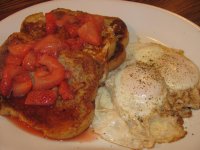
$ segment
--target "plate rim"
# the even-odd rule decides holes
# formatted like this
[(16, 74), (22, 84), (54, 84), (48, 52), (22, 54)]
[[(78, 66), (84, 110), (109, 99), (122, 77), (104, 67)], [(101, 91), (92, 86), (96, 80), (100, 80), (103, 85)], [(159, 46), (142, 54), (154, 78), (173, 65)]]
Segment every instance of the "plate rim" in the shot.
[[(151, 9), (155, 9), (159, 11), (161, 11), (175, 17), (180, 19), (189, 24), (195, 28), (200, 31), (200, 26), (195, 23), (187, 18), (183, 16), (181, 16), (181, 15), (171, 11), (164, 8), (163, 8), (149, 4), (139, 2), (123, 0), (93, 0), (93, 2), (103, 2), (101, 1), (108, 2), (112, 2), (110, 1), (115, 2), (124, 3), (128, 3), (132, 5), (136, 4), (137, 5), (143, 6)], [(31, 8), (31, 7), (35, 8), (33, 7), (38, 7), (40, 5), (49, 4), (47, 3), (52, 3), (56, 2), (56, 3), (60, 2), (77, 1), (83, 1), (81, 2), (85, 1), (89, 2), (91, 0), (49, 0), (51, 1), (47, 1), (32, 5), (22, 9), (18, 11), (11, 14), (0, 21), (0, 24), (11, 17), (17, 15), (17, 14), (22, 12), (26, 10)]]
[[(198, 30), (196, 31), (200, 31), (200, 27), (191, 21), (175, 13), (165, 9), (151, 5), (137, 2), (133, 2), (120, 0), (110, 0), (107, 2), (112, 1), (116, 2), (118, 1), (127, 3), (131, 3), (131, 4), (133, 3), (139, 5), (137, 4), (142, 5), (151, 9), (155, 9), (159, 11), (161, 11), (165, 13), (170, 14), (170, 16), (172, 16), (179, 19), (185, 21), (183, 22), (188, 24), (193, 28), (197, 29)], [(39, 7), (37, 6), (42, 4), (54, 2), (55, 1), (47, 1), (45, 2), (44, 2), (34, 5), (28, 7), (16, 12), (13, 14), (12, 14), (5, 18), (3, 20), (5, 20), (10, 19), (8, 18), (14, 16), (12, 15), (16, 15), (16, 16), (21, 13), (25, 10), (30, 8), (31, 7)], [(88, 0), (66, 0), (66, 3), (68, 1), (90, 1)], [(61, 1), (65, 1), (65, 0), (54, 0), (57, 2)], [(102, 0), (100, 1), (105, 1), (105, 2), (108, 0)], [(98, 3), (98, 0), (94, 0), (92, 1), (97, 1)], [(2, 21), (1, 19), (0, 23), (1, 25)], [(0, 148), (1, 150), (1, 145)], [(198, 33), (199, 34), (200, 32)]]

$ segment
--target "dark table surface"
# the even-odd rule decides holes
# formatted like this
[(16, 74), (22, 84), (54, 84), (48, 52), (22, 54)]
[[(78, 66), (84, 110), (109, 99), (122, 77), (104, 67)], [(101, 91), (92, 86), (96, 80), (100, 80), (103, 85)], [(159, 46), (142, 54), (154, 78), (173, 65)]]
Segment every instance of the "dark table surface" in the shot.
[[(200, 26), (200, 0), (128, 0), (131, 1), (143, 3), (144, 3), (152, 5), (166, 9), (176, 13), (188, 19), (196, 24)], [(49, 0), (0, 0), (0, 20), (1, 20), (13, 13), (22, 9), (38, 3), (44, 2)]]

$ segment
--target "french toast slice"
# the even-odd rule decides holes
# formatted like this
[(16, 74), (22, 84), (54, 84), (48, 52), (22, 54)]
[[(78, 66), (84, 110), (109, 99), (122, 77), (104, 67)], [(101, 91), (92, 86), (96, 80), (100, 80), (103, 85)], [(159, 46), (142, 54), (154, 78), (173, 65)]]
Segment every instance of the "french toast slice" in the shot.
[(45, 137), (55, 139), (67, 139), (78, 135), (88, 128), (93, 118), (94, 112), (94, 101), (98, 87), (101, 84), (102, 78), (107, 72), (119, 66), (124, 60), (126, 55), (125, 48), (128, 42), (128, 31), (126, 25), (121, 19), (114, 17), (108, 17), (86, 13), (79, 11), (74, 11), (67, 9), (59, 8), (45, 14), (41, 13), (37, 13), (29, 16), (22, 22), (20, 32), (11, 34), (0, 48), (0, 91), (1, 95), (0, 104), (0, 115), (11, 116), (16, 117), (29, 125), (34, 129), (41, 131)]
[[(29, 125), (34, 129), (41, 131), (45, 137), (55, 139), (67, 139), (78, 135), (88, 128), (93, 118), (94, 112), (94, 101), (96, 94), (97, 89), (99, 85), (99, 81), (102, 75), (102, 69), (100, 65), (90, 56), (81, 51), (68, 51), (64, 50), (59, 53), (58, 60), (70, 73), (68, 81), (69, 86), (73, 89), (74, 97), (69, 100), (63, 100), (62, 96), (58, 96), (55, 103), (50, 105), (29, 105), (25, 104), (27, 96), (15, 97), (11, 94), (10, 96), (1, 96), (0, 103), (0, 115), (16, 117), (23, 121)], [(24, 43), (31, 42), (33, 39), (28, 35), (24, 33), (13, 33), (4, 43), (1, 47), (0, 52), (1, 52), (0, 59), (2, 63), (0, 70), (1, 75), (0, 78), (2, 80), (2, 69), (5, 64), (5, 58), (9, 54), (8, 50), (8, 46), (14, 43)], [(56, 86), (53, 90), (56, 90)]]
[[(85, 52), (92, 56), (98, 63), (105, 64), (106, 70), (110, 71), (116, 68), (124, 61), (126, 56), (125, 49), (129, 39), (129, 35), (127, 27), (125, 23), (119, 18), (115, 17), (101, 16), (103, 19), (103, 28), (101, 34), (102, 38), (102, 42), (100, 45), (96, 46), (89, 44), (85, 44), (83, 50)], [(46, 35), (46, 19), (45, 14), (41, 13), (37, 13), (26, 17), (21, 26), (21, 32), (26, 33), (30, 35), (34, 38), (37, 39), (42, 37)], [(67, 9), (61, 8), (57, 8), (59, 9), (52, 10), (51, 12), (55, 17), (59, 21), (67, 15), (71, 16), (80, 17), (78, 16), (84, 17), (84, 15), (89, 15), (87, 13), (80, 11), (74, 11)], [(64, 27), (60, 25), (57, 29), (57, 31), (56, 32), (62, 36), (67, 36), (63, 28)], [(95, 15), (93, 14), (89, 14), (90, 15)]]

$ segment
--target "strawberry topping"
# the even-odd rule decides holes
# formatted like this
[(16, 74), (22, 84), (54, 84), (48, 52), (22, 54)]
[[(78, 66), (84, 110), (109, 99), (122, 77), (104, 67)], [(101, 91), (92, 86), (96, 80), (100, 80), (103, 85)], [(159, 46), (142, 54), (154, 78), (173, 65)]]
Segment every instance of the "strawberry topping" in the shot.
[(22, 67), (18, 66), (10, 65), (6, 65), (3, 70), (2, 75), (2, 77), (0, 85), (0, 91), (3, 96), (9, 96), (11, 92), (13, 80), (14, 77), (22, 72)]
[(59, 93), (62, 97), (63, 100), (70, 100), (74, 98), (74, 95), (71, 89), (70, 88), (70, 87), (67, 82), (63, 81), (63, 83), (62, 81), (59, 87)]
[(21, 74), (15, 77), (13, 83), (13, 96), (18, 97), (24, 96), (25, 95), (31, 90), (32, 86), (32, 82), (29, 74), (28, 73), (24, 73), (22, 74)]
[(31, 91), (27, 96), (26, 101), (25, 99), (25, 104), (30, 105), (51, 105), (55, 103), (57, 97), (57, 93), (55, 91), (51, 90), (37, 90), (35, 91)]
[[(63, 100), (67, 100), (74, 99), (75, 95), (68, 81), (72, 77), (71, 72), (65, 69), (63, 65), (58, 61), (58, 56), (62, 50), (82, 50), (87, 43), (96, 46), (100, 46), (102, 43), (102, 32), (104, 21), (103, 17), (96, 15), (82, 14), (70, 15), (56, 16), (51, 12), (45, 14), (46, 22), (46, 36), (40, 39), (28, 43), (12, 42), (8, 44), (8, 54), (5, 60), (5, 65), (1, 72), (0, 91), (1, 95), (7, 97), (11, 96), (16, 97), (21, 97), (26, 96), (25, 104), (30, 105), (50, 105), (54, 104), (58, 96), (61, 96)], [(65, 32), (64, 34), (60, 34), (60, 32)]]
[(51, 13), (47, 13), (45, 14), (46, 22), (46, 30), (47, 34), (51, 34), (55, 33), (56, 29), (57, 29), (56, 20), (55, 16)]
[(13, 44), (8, 46), (8, 49), (11, 55), (12, 53), (12, 55), (20, 58), (24, 58), (24, 56), (31, 50), (32, 46), (32, 44), (25, 44), (19, 43), (21, 44)]
[(57, 59), (51, 56), (45, 54), (38, 60), (39, 64), (44, 65), (46, 66), (49, 72), (46, 76), (34, 76), (34, 82), (35, 80), (34, 87), (32, 87), (36, 90), (41, 90), (50, 89), (60, 84), (61, 82), (65, 77), (65, 70), (63, 66), (59, 63)]

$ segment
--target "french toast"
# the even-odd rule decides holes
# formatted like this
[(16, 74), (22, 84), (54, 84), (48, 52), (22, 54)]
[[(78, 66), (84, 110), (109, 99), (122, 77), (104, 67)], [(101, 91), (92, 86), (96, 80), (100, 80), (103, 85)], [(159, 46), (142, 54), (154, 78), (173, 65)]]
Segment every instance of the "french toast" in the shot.
[[(103, 19), (103, 23), (102, 25), (103, 27), (101, 35), (102, 37), (102, 41), (100, 45), (85, 44), (83, 50), (84, 51), (90, 55), (96, 60), (100, 63), (106, 63), (107, 68), (109, 71), (114, 69), (118, 67), (125, 59), (126, 56), (125, 49), (129, 39), (129, 35), (127, 27), (125, 23), (119, 18), (115, 17), (101, 16), (97, 15), (98, 17)], [(46, 35), (46, 18), (44, 14), (42, 13), (36, 13), (26, 17), (21, 26), (21, 32), (27, 33), (36, 39), (40, 38)], [(68, 36), (63, 28), (65, 28), (60, 24), (62, 24), (64, 19), (66, 15), (85, 18), (84, 17), (89, 14), (81, 11), (74, 11), (67, 9), (62, 8), (58, 8), (58, 9), (53, 10), (49, 13), (52, 13), (58, 21), (57, 21), (59, 25), (57, 26), (59, 26), (56, 31), (60, 36), (64, 37)]]
[(80, 134), (90, 126), (94, 113), (94, 101), (96, 94), (98, 88), (104, 75), (109, 71), (119, 66), (125, 58), (125, 50), (128, 40), (128, 31), (126, 25), (121, 19), (113, 17), (107, 17), (85, 13), (78, 11), (74, 11), (59, 8), (45, 14), (41, 13), (37, 13), (29, 16), (22, 22), (20, 31), (10, 35), (0, 48), (0, 59), (1, 63), (0, 68), (0, 115), (16, 117), (29, 125), (34, 129), (41, 131), (45, 137), (55, 139), (68, 139)]
[[(25, 122), (29, 125), (35, 129), (40, 130), (46, 137), (56, 139), (64, 139), (76, 136), (82, 132), (87, 129), (90, 124), (93, 117), (94, 111), (94, 104), (93, 100), (95, 99), (96, 93), (99, 83), (98, 83), (101, 76), (101, 69), (97, 63), (89, 56), (85, 55), (82, 51), (76, 52), (62, 51), (58, 58), (60, 62), (70, 73), (70, 77), (68, 81), (70, 87), (72, 87), (74, 93), (74, 97), (70, 100), (62, 100), (61, 96), (57, 97), (55, 104), (51, 105), (25, 105), (25, 97), (16, 97), (12, 96), (6, 97), (1, 96), (0, 109), (0, 115), (10, 115), (16, 117)], [(7, 56), (8, 54), (6, 47), (10, 44), (14, 42), (19, 41), (25, 42), (30, 41), (30, 37), (22, 33), (13, 33), (8, 39), (1, 48), (1, 60)], [(2, 71), (1, 73), (1, 79), (2, 77)]]

